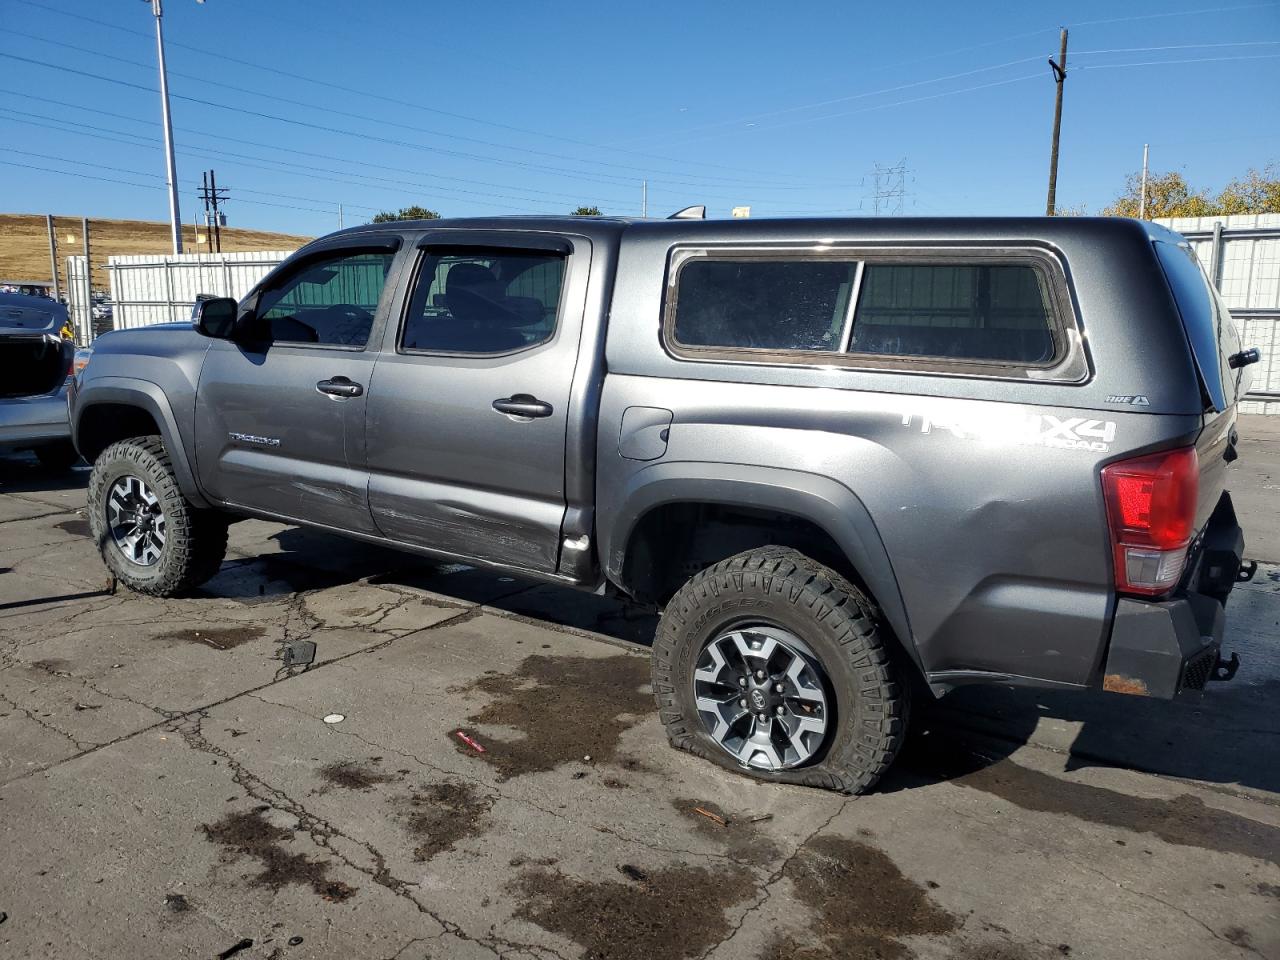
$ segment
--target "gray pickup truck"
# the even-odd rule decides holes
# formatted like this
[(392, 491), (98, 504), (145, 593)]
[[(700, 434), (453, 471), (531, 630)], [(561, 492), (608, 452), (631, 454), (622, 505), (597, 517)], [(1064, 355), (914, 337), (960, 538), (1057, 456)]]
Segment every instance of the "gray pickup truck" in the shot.
[(1252, 576), (1225, 480), (1236, 451), (1235, 411), (1257, 352), (1243, 349), (1232, 320), (1181, 237), (1150, 224), (1121, 219), (671, 220), (507, 218), (395, 223), (349, 229), (308, 244), (242, 300), (204, 299), (192, 323), (107, 334), (71, 390), (74, 442), (93, 466), (89, 521), (108, 567), (131, 589), (170, 597), (204, 582), (220, 568), (231, 518), (252, 516), (300, 523), (395, 547), (598, 592), (617, 591), (663, 610), (653, 649), (653, 691), (672, 744), (758, 778), (862, 793), (878, 780), (901, 746), (911, 701), (969, 683), (1027, 684), (1168, 698), (1236, 671), (1220, 654), (1225, 602), (1236, 581)]

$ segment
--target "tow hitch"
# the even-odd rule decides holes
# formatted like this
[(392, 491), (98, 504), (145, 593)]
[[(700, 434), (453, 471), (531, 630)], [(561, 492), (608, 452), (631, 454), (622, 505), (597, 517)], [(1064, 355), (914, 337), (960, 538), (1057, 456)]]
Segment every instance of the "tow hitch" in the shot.
[[(1235, 677), (1241, 662), (1238, 654), (1233, 652), (1229, 660), (1224, 659), (1219, 655), (1209, 678), (1214, 681), (1229, 681)], [(1253, 565), (1256, 569), (1256, 561)]]
[(1242, 561), (1237, 573), (1236, 578), (1237, 582), (1250, 582), (1258, 570), (1258, 562), (1254, 560)]

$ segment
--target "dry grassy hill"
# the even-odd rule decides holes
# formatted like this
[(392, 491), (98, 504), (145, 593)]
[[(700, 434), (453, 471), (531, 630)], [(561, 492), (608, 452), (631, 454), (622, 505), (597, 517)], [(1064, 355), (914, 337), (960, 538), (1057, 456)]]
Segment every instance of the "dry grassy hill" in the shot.
[[(165, 222), (90, 218), (90, 233), (93, 286), (106, 291), (108, 284), (105, 266), (108, 256), (130, 254), (165, 254), (171, 251), (170, 226)], [(50, 269), (46, 224), (44, 215), (0, 214), (0, 279), (50, 280)], [(225, 227), (222, 231), (222, 248), (224, 252), (262, 250), (292, 250), (312, 238), (286, 234)], [(59, 280), (65, 285), (66, 256), (83, 253), (82, 223), (78, 217), (55, 217), (55, 229), (58, 240)], [(195, 227), (183, 225), (184, 252), (210, 252), (207, 244), (196, 245)], [(67, 243), (68, 235), (74, 235), (74, 243)]]

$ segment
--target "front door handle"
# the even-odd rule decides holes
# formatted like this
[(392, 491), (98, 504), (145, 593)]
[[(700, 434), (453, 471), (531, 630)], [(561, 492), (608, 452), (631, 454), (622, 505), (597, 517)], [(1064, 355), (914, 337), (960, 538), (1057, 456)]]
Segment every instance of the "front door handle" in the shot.
[(352, 381), (348, 378), (343, 376), (337, 376), (330, 379), (317, 382), (316, 387), (317, 391), (330, 396), (342, 398), (353, 398), (362, 395), (364, 389), (362, 385)]
[(551, 404), (539, 400), (532, 395), (520, 393), (504, 398), (494, 400), (492, 404), (493, 409), (504, 414), (529, 418), (541, 418), (550, 417), (553, 413), (553, 408)]

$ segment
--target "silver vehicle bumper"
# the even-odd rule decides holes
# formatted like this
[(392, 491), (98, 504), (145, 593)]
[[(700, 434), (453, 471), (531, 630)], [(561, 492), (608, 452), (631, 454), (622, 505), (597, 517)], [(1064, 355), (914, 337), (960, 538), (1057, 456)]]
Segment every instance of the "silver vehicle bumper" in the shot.
[(14, 448), (18, 449), (71, 439), (67, 402), (67, 389), (65, 385), (55, 393), (36, 396), (0, 400), (0, 448)]

